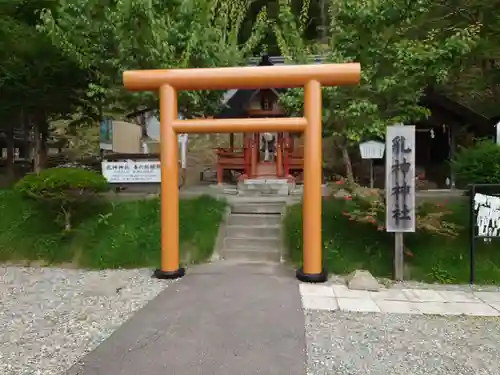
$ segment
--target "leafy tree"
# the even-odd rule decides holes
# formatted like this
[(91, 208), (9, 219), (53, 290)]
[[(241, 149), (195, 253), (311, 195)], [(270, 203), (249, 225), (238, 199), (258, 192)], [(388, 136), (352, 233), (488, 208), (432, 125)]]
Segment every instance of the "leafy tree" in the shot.
[(14, 0), (0, 3), (0, 91), (2, 99), (0, 103), (0, 115), (6, 120), (0, 125), (4, 128), (8, 144), (9, 173), (13, 174), (12, 166), (13, 152), (13, 136), (14, 128), (20, 129), (24, 127), (27, 132), (33, 130), (35, 142), (35, 160), (42, 160), (45, 152), (45, 145), (49, 132), (48, 123), (50, 118), (72, 112), (80, 99), (79, 91), (87, 85), (87, 74), (75, 64), (66, 58), (51, 42), (47, 36), (37, 31), (35, 27), (39, 18), (37, 12), (40, 6), (50, 6), (53, 2), (46, 0), (34, 3), (24, 0)]
[(61, 168), (50, 168), (43, 171), (38, 174), (32, 173), (27, 175), (17, 182), (14, 187), (19, 193), (28, 198), (34, 199), (44, 205), (51, 207), (56, 207), (59, 211), (63, 219), (65, 231), (70, 231), (72, 227), (72, 221), (73, 213), (78, 209), (83, 207), (90, 200), (95, 199), (97, 194), (108, 191), (109, 186), (105, 178), (100, 174), (91, 170), (79, 168)]
[(480, 113), (489, 117), (499, 116), (498, 105), (500, 101), (500, 17), (497, 11), (500, 7), (500, 0), (483, 1), (477, 0), (445, 0), (436, 3), (436, 16), (434, 22), (436, 27), (447, 28), (451, 26), (465, 27), (472, 24), (481, 24), (478, 42), (473, 51), (467, 58), (460, 61), (460, 69), (455, 72), (454, 78), (447, 83), (444, 88), (447, 94)]
[[(261, 42), (267, 26), (266, 8), (260, 11), (254, 24), (253, 31), (241, 45), (238, 39), (250, 2), (246, 0), (227, 1), (223, 0), (119, 0), (115, 1), (91, 0), (60, 0), (59, 6), (53, 11), (47, 9), (42, 14), (43, 24), (42, 28), (65, 53), (77, 62), (80, 66), (95, 72), (95, 76), (87, 91), (87, 98), (100, 110), (132, 110), (145, 105), (152, 107), (156, 106), (156, 95), (145, 93), (128, 93), (122, 87), (121, 76), (125, 69), (142, 69), (233, 66), (242, 64)], [(179, 102), (181, 111), (188, 117), (204, 115), (220, 105), (221, 92), (182, 92)]]
[[(309, 54), (321, 54), (329, 62), (360, 62), (362, 67), (361, 84), (356, 86), (325, 88), (323, 92), (323, 113), (324, 135), (335, 137), (336, 143), (342, 151), (348, 179), (351, 183), (354, 179), (348, 151), (349, 146), (364, 139), (384, 135), (386, 126), (396, 123), (406, 123), (415, 121), (428, 115), (428, 111), (418, 104), (425, 88), (430, 84), (439, 84), (446, 81), (456, 61), (469, 53), (477, 42), (479, 26), (475, 24), (438, 30), (422, 23), (433, 10), (434, 0), (358, 0), (329, 0), (328, 20), (330, 20), (327, 44), (322, 41), (309, 43), (303, 36), (307, 20), (297, 20), (293, 13), (287, 0), (280, 0), (280, 14), (275, 29), (282, 54), (295, 62), (305, 62)], [(302, 112), (302, 90), (290, 90), (282, 99), (285, 106), (291, 113)]]

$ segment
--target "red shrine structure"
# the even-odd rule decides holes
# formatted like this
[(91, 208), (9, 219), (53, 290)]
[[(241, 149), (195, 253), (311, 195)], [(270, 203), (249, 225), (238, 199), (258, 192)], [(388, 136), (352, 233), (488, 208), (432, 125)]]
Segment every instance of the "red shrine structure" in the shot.
[[(224, 172), (228, 171), (240, 173), (238, 180), (242, 181), (250, 179), (285, 179), (292, 181), (301, 182), (303, 174), (303, 150), (301, 139), (302, 135), (285, 132), (271, 133), (274, 138), (274, 146), (270, 160), (265, 160), (262, 149), (262, 133), (229, 134), (229, 148), (217, 148), (217, 178), (219, 184), (223, 182)], [(268, 89), (264, 90), (229, 90), (224, 97), (225, 109), (215, 118), (271, 118), (288, 117), (278, 103), (279, 95), (286, 90), (280, 89)], [(283, 64), (283, 58), (273, 58), (278, 61), (271, 61), (270, 56), (263, 56), (256, 66), (270, 66)], [(235, 137), (242, 137), (239, 147), (235, 147)]]

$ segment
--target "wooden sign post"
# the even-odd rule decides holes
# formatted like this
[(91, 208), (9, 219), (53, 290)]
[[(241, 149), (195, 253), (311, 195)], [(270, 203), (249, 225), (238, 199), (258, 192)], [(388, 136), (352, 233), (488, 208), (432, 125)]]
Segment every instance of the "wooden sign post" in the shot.
[(403, 232), (415, 232), (415, 126), (405, 126), (399, 125), (387, 127), (386, 138), (386, 231), (395, 233), (394, 278), (399, 281), (403, 280), (404, 272), (404, 247)]

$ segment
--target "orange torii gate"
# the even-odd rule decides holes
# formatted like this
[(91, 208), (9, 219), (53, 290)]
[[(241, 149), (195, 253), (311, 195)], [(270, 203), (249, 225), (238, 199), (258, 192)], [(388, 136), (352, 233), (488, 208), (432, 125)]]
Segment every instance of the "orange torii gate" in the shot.
[[(338, 64), (290, 65), (286, 66), (211, 68), (126, 71), (123, 75), (124, 86), (129, 90), (140, 91), (160, 91), (161, 187), (161, 268), (154, 272), (156, 278), (172, 279), (184, 276), (185, 270), (179, 264), (179, 210), (177, 133), (304, 132), (303, 257), (303, 268), (297, 271), (297, 278), (302, 281), (313, 282), (325, 282), (328, 274), (322, 265), (322, 236), (321, 231), (322, 195), (321, 191), (322, 177), (322, 103), (321, 86), (333, 86), (357, 84), (360, 80), (360, 63), (355, 63)], [(216, 119), (178, 120), (177, 91), (186, 90), (268, 89), (273, 88), (297, 88), (304, 87), (304, 116), (295, 118)]]

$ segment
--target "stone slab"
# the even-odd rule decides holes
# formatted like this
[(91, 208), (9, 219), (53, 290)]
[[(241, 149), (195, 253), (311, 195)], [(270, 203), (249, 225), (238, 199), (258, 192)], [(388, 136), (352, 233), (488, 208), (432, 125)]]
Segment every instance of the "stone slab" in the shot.
[(231, 237), (226, 237), (224, 240), (224, 248), (229, 249), (247, 249), (252, 248), (256, 249), (269, 250), (271, 251), (279, 249), (281, 245), (281, 238), (271, 237), (267, 238), (263, 237), (242, 238), (238, 237), (233, 238)]
[(372, 298), (376, 301), (380, 300), (395, 301), (409, 301), (408, 297), (404, 294), (402, 290), (396, 289), (383, 289), (378, 292), (371, 292), (369, 293), (371, 297)]
[[(344, 285), (335, 284), (331, 286), (310, 284), (301, 284), (300, 290), (303, 300), (304, 306), (320, 306), (314, 309), (327, 310), (329, 306), (332, 311), (339, 309), (343, 311), (358, 312), (374, 312), (404, 314), (460, 315), (473, 316), (500, 316), (500, 302), (485, 302), (479, 299), (477, 293), (485, 299), (495, 300), (499, 297), (497, 292), (478, 292), (474, 293), (463, 291), (440, 291), (424, 289), (383, 289), (379, 292), (373, 292), (353, 290)], [(332, 306), (331, 299), (333, 294), (336, 303)]]
[(429, 315), (462, 315), (457, 310), (452, 308), (453, 306), (449, 304), (442, 302), (430, 302), (429, 301), (425, 302), (415, 303), (421, 313)]
[(489, 306), (493, 307), (496, 310), (500, 312), (500, 302), (492, 302), (488, 304), (490, 305)]
[(475, 296), (472, 292), (458, 291), (438, 291), (439, 295), (444, 298), (445, 302), (471, 303), (477, 303), (481, 302), (481, 300)]
[(464, 315), (471, 316), (499, 316), (500, 312), (492, 307), (486, 304), (482, 303), (450, 303), (446, 305), (448, 309), (452, 310)]
[(376, 303), (370, 298), (337, 298), (337, 302), (340, 310), (348, 312), (368, 312), (379, 313), (380, 309)]
[(231, 205), (231, 213), (238, 214), (273, 214), (280, 215), (283, 208), (283, 204), (275, 203), (236, 203)]
[(410, 314), (414, 314), (418, 315), (423, 313), (418, 309), (418, 304), (413, 302), (408, 301), (386, 300), (375, 300), (376, 303), (380, 309), (382, 313)]
[(227, 221), (227, 226), (255, 226), (260, 225), (279, 226), (282, 219), (280, 215), (269, 215), (247, 214), (231, 214)]
[(314, 296), (331, 297), (335, 297), (334, 292), (332, 287), (327, 285), (313, 284), (306, 283), (303, 283), (299, 284), (299, 289), (302, 296)]
[(339, 307), (337, 301), (334, 297), (323, 296), (313, 295), (302, 295), (302, 305), (304, 309), (313, 310), (318, 310), (333, 311), (338, 310)]
[(474, 295), (483, 301), (488, 303), (493, 302), (500, 302), (500, 292), (474, 292)]
[(338, 298), (370, 298), (370, 294), (368, 291), (352, 290), (347, 287), (348, 286), (342, 285), (334, 285), (332, 286), (335, 296)]
[(402, 289), (403, 293), (407, 296), (410, 301), (419, 302), (446, 302), (445, 298), (442, 297), (438, 292), (434, 290), (414, 289)]
[(304, 318), (297, 282), (292, 271), (281, 265), (241, 265), (222, 262), (190, 268), (186, 277), (173, 284), (137, 313), (109, 338), (81, 361), (70, 369), (67, 375), (201, 375), (242, 375), (271, 374), (276, 375), (305, 374), (306, 348)]
[(267, 249), (249, 248), (241, 248), (233, 249), (229, 248), (225, 248), (220, 252), (221, 257), (225, 260), (238, 261), (252, 261), (275, 262), (280, 262), (282, 257), (281, 253), (278, 249), (272, 250)]
[(227, 237), (234, 238), (275, 238), (280, 239), (280, 226), (276, 225), (272, 226), (263, 224), (265, 225), (243, 226), (244, 225), (237, 226), (231, 225), (227, 226), (225, 232)]

